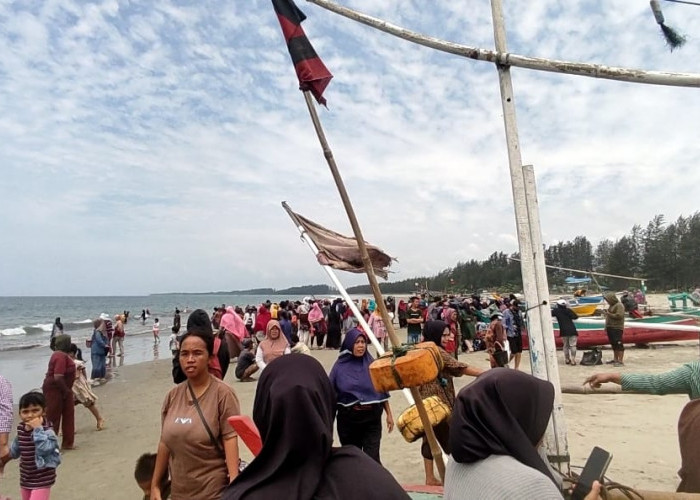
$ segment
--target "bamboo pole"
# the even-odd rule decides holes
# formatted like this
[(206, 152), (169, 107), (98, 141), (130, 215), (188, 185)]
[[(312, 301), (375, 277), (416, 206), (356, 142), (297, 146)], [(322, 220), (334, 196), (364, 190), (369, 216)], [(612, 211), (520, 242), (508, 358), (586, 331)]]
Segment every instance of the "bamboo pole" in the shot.
[(628, 68), (606, 66), (598, 64), (582, 63), (526, 56), (508, 53), (504, 50), (493, 51), (445, 41), (434, 37), (424, 35), (390, 23), (383, 20), (337, 4), (328, 0), (306, 0), (337, 14), (408, 41), (444, 52), (476, 60), (485, 61), (500, 65), (512, 66), (535, 70), (604, 79), (637, 83), (683, 87), (700, 87), (700, 74), (650, 71)]
[[(331, 267), (326, 265), (320, 266), (325, 270), (333, 283), (347, 303), (353, 314), (368, 336), (371, 342), (376, 349), (380, 356), (385, 353), (384, 348), (378, 340), (345, 288), (340, 281)], [(319, 251), (312, 239), (308, 235), (302, 224), (301, 225), (295, 215), (286, 202), (282, 202), (282, 205), (294, 223), (300, 233), (302, 238), (307, 244), (315, 256)], [(409, 390), (403, 389), (404, 394), (410, 406), (415, 402)]]
[[(377, 306), (387, 329), (387, 332), (393, 346), (399, 346), (400, 342), (387, 311), (372, 265), (361, 229), (345, 186), (326, 138), (310, 91), (306, 90), (303, 93), (316, 132), (324, 154), (354, 233), (361, 255), (366, 274)], [(426, 436), (441, 479), (444, 483), (445, 467), (441, 450), (435, 435), (418, 389), (413, 386), (410, 391), (415, 403), (419, 415), (423, 424)]]
[(593, 389), (587, 384), (579, 385), (573, 384), (566, 384), (561, 386), (561, 392), (568, 394), (586, 394), (584, 395), (593, 394), (643, 394), (641, 393), (633, 392), (629, 391), (623, 392), (620, 386), (615, 384), (597, 389)]
[[(633, 490), (640, 495), (643, 500), (700, 500), (700, 494), (657, 491), (639, 490)], [(632, 497), (626, 495), (622, 490), (613, 489), (609, 491), (608, 490), (606, 498), (609, 500), (630, 500), (630, 498), (634, 499), (639, 497), (632, 496)]]

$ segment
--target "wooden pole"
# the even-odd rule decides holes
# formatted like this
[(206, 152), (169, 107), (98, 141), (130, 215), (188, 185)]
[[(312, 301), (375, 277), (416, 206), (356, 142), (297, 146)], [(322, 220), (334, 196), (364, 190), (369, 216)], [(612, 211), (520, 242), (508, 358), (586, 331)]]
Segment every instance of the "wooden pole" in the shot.
[[(560, 392), (558, 372), (551, 320), (549, 314), (546, 272), (542, 275), (538, 274), (536, 260), (541, 260), (540, 268), (544, 271), (544, 259), (542, 249), (536, 198), (533, 185), (530, 190), (530, 203), (528, 208), (528, 191), (522, 165), (519, 142), (514, 95), (509, 66), (497, 64), (503, 112), (517, 231), (521, 262), (521, 269), (525, 298), (529, 306), (527, 320), (532, 374), (538, 378), (551, 381), (555, 389), (555, 401), (551, 419), (544, 437), (544, 446), (553, 465), (568, 472), (569, 454)], [(507, 51), (506, 35), (501, 0), (491, 0), (495, 46), (497, 51), (503, 52)], [(545, 339), (548, 334), (551, 338)]]
[(568, 449), (567, 433), (560, 387), (560, 381), (555, 340), (549, 303), (549, 289), (545, 263), (535, 177), (533, 165), (527, 165), (522, 167), (524, 181), (527, 210), (531, 236), (533, 256), (536, 278), (537, 300), (540, 324), (540, 332), (544, 356), (546, 379), (555, 387), (555, 397), (551, 422), (554, 435), (555, 455), (550, 457), (557, 463), (564, 462), (568, 464), (570, 460)]
[(604, 79), (637, 83), (684, 87), (700, 87), (700, 74), (648, 71), (637, 69), (607, 66), (598, 64), (580, 63), (519, 55), (500, 50), (492, 51), (446, 41), (421, 34), (337, 4), (328, 0), (306, 0), (311, 3), (355, 21), (411, 42), (444, 52), (476, 60), (486, 61), (500, 65), (512, 66), (535, 70)]
[[(358, 322), (366, 332), (372, 344), (378, 351), (379, 355), (383, 355), (385, 352), (383, 347), (374, 334), (345, 288), (340, 281), (331, 267), (323, 264), (322, 267), (326, 272), (335, 286), (346, 301)], [(286, 203), (282, 201), (282, 205), (290, 217), (301, 234), (302, 238), (307, 244), (314, 255), (318, 255), (319, 251), (312, 239), (308, 235), (302, 224), (300, 224), (294, 213)], [(403, 389), (403, 393), (410, 405), (415, 404), (413, 397), (408, 389)]]
[[(325, 157), (331, 172), (358, 244), (366, 274), (375, 299), (376, 305), (379, 310), (385, 325), (389, 337), (393, 346), (397, 346), (401, 344), (395, 331), (382, 296), (366, 246), (364, 238), (342, 178), (336, 164), (332, 151), (329, 146), (319, 119), (313, 99), (310, 91), (303, 91), (304, 96), (311, 118)], [(433, 457), (437, 466), (440, 477), (444, 483), (445, 468), (441, 450), (435, 435), (418, 389), (414, 387), (409, 389), (414, 399), (417, 410), (423, 424)]]

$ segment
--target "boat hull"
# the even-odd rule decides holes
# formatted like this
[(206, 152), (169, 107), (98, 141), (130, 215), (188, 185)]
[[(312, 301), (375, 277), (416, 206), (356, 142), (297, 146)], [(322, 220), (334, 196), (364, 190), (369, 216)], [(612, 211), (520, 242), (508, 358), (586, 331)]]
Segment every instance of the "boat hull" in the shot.
[(598, 304), (596, 303), (594, 304), (581, 304), (569, 306), (569, 308), (573, 311), (580, 317), (592, 316), (598, 308)]
[[(635, 327), (625, 328), (623, 334), (623, 344), (644, 344), (664, 342), (673, 342), (699, 339), (699, 334), (695, 332), (659, 329), (658, 325), (668, 324), (670, 326), (678, 325), (696, 326), (700, 316), (700, 312), (696, 312), (698, 319), (691, 317), (682, 317), (670, 315), (660, 316), (654, 316), (637, 319), (625, 318), (626, 325), (634, 323)], [(605, 345), (609, 344), (603, 321), (597, 324), (575, 322), (578, 331), (577, 348), (586, 348)], [(561, 348), (563, 343), (556, 321), (554, 327), (555, 341), (557, 348)], [(523, 346), (525, 350), (529, 347), (527, 333), (523, 333)], [(644, 323), (656, 326), (654, 328), (645, 328)]]
[(585, 296), (575, 297), (577, 301), (581, 304), (598, 304), (602, 302), (603, 301), (603, 297), (602, 295), (599, 295), (595, 296)]

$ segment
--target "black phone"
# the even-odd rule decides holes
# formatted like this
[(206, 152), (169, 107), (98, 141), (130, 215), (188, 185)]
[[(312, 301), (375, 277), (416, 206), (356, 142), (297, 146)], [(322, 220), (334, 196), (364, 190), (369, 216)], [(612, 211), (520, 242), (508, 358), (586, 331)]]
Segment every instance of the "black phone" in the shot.
[(599, 447), (594, 447), (588, 459), (572, 493), (571, 500), (583, 500), (591, 490), (594, 481), (602, 481), (612, 458), (611, 454)]

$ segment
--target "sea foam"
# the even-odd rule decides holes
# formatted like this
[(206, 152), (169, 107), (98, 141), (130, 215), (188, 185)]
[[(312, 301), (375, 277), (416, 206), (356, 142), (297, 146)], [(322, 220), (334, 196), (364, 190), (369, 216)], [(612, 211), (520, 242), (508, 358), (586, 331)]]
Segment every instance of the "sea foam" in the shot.
[(23, 327), (18, 327), (14, 328), (10, 328), (2, 330), (0, 330), (0, 335), (5, 336), (27, 335), (26, 334), (26, 332)]

